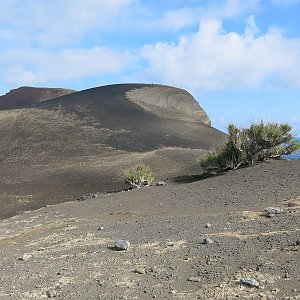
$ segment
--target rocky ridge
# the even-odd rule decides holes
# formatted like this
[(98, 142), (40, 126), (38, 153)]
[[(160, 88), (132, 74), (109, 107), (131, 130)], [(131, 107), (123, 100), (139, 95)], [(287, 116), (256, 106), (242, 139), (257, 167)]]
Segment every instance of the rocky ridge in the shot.
[(60, 88), (39, 88), (24, 86), (10, 91), (5, 95), (0, 96), (0, 110), (11, 109), (16, 109), (26, 107), (33, 106), (41, 102), (56, 98), (76, 92), (75, 90), (66, 89)]

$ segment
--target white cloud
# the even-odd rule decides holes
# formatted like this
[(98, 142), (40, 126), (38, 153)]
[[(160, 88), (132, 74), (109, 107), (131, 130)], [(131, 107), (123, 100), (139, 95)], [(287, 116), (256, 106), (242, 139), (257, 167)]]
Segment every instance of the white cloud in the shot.
[[(1, 0), (0, 24), (2, 23), (7, 32), (13, 32), (14, 40), (5, 40), (5, 42), (12, 42), (18, 40), (18, 44), (24, 45), (26, 42), (28, 46), (32, 44), (49, 47), (54, 46), (72, 44), (78, 43), (80, 38), (87, 32), (91, 31), (97, 36), (112, 29), (118, 23), (118, 19), (123, 15), (127, 8), (131, 6), (137, 0), (116, 0), (112, 1), (100, 0), (88, 0), (84, 1), (76, 0), (50, 1), (43, 1), (39, 0), (35, 1), (13, 0), (12, 1), (4, 0), (3, 4)], [(0, 35), (0, 41), (4, 37)]]
[(187, 4), (176, 9), (159, 9), (159, 4), (150, 4), (143, 0), (116, 0), (112, 1), (102, 0), (88, 0), (84, 1), (78, 0), (47, 1), (39, 0), (1, 0), (0, 21), (0, 49), (3, 44), (15, 46), (53, 48), (62, 47), (81, 46), (88, 41), (95, 43), (99, 45), (104, 41), (103, 35), (111, 32), (115, 33), (142, 30), (163, 32), (164, 31), (177, 31), (188, 26), (198, 25), (201, 18), (229, 19), (243, 14), (253, 13), (258, 7), (260, 0), (217, 0), (209, 1), (204, 5), (194, 4)]
[(275, 5), (281, 5), (285, 6), (292, 5), (299, 3), (300, 3), (300, 0), (272, 0), (272, 3)]
[(233, 18), (251, 12), (256, 11), (259, 7), (260, 0), (226, 0), (218, 1), (214, 1), (210, 1), (206, 6), (193, 6), (191, 7), (187, 6), (182, 8), (164, 11), (163, 10), (159, 16), (153, 16), (145, 20), (145, 19), (139, 21), (139, 26), (148, 30), (168, 30), (177, 31), (181, 29), (189, 26), (198, 25), (201, 19), (209, 19), (214, 18), (223, 20)]
[[(123, 72), (128, 76), (131, 70), (143, 69), (135, 75), (135, 81), (161, 82), (181, 86), (193, 91), (198, 90), (219, 90), (231, 88), (256, 88), (267, 85), (272, 88), (280, 86), (289, 88), (300, 87), (300, 43), (300, 39), (286, 39), (278, 29), (272, 28), (265, 34), (261, 34), (253, 16), (248, 17), (260, 7), (262, 0), (221, 0), (207, 1), (207, 6), (199, 6), (198, 1), (193, 1), (193, 5), (183, 7), (173, 10), (163, 9), (159, 11), (157, 5), (152, 5), (153, 11), (147, 11), (144, 0), (88, 0), (84, 1), (74, 0), (53, 1), (33, 0), (1, 0), (0, 21), (0, 80), (1, 84), (22, 85), (43, 84), (47, 85), (54, 82), (115, 74), (124, 77)], [(176, 43), (160, 42), (144, 46), (140, 49), (134, 49), (129, 45), (135, 38), (132, 32), (140, 31), (139, 37), (148, 38), (143, 29), (152, 30), (159, 35), (166, 31), (177, 31), (185, 27), (198, 25), (200, 21), (199, 31), (184, 35)], [(222, 20), (248, 16), (246, 27), (243, 33), (225, 31)], [(115, 37), (129, 40), (129, 44), (124, 44), (123, 50), (102, 46), (105, 40), (114, 45), (114, 40), (107, 37), (113, 31)], [(278, 4), (297, 1), (272, 0)], [(106, 40), (102, 39), (103, 32), (106, 36)], [(125, 35), (119, 34), (120, 29)], [(144, 62), (148, 64), (144, 69)]]
[(247, 13), (255, 11), (260, 7), (260, 0), (227, 0), (219, 2), (221, 1), (212, 2), (212, 5), (207, 7), (204, 11), (203, 13), (203, 17), (212, 18), (223, 19), (227, 19), (236, 17), (244, 14)]
[(198, 22), (199, 14), (199, 8), (182, 8), (184, 9), (179, 9), (166, 12), (163, 17), (159, 20), (152, 21), (153, 24), (155, 24), (157, 28), (161, 27), (161, 28), (169, 30), (169, 29), (174, 30), (178, 30), (187, 26), (193, 25)]
[(134, 58), (128, 51), (118, 51), (105, 47), (96, 47), (89, 49), (67, 49), (57, 52), (48, 52), (43, 50), (31, 49), (20, 49), (7, 51), (1, 55), (2, 58), (0, 78), (1, 82), (17, 85), (24, 85), (48, 84), (51, 82), (56, 82), (81, 78), (82, 79), (93, 76), (102, 76), (116, 73), (120, 73), (130, 66), (134, 62)]
[(150, 81), (159, 81), (181, 86), (194, 90), (218, 90), (230, 88), (258, 88), (265, 84), (271, 88), (282, 87), (291, 88), (300, 87), (300, 75), (298, 71), (300, 67), (300, 39), (289, 39), (284, 37), (279, 30), (273, 28), (263, 35), (257, 36), (258, 29), (255, 24), (254, 18), (250, 17), (246, 28), (242, 35), (235, 32), (226, 32), (222, 26), (222, 22), (215, 19), (206, 20), (201, 22), (198, 33), (182, 37), (178, 43), (159, 43), (145, 46), (141, 51), (142, 57), (148, 61), (149, 65), (145, 72), (139, 75)]

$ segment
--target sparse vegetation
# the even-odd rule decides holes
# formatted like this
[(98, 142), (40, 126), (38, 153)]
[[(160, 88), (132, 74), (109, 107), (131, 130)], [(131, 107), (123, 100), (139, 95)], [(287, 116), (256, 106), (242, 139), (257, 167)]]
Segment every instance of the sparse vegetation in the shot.
[(134, 167), (127, 170), (124, 173), (125, 182), (129, 184), (133, 187), (139, 187), (143, 185), (147, 185), (152, 183), (151, 182), (155, 179), (154, 178), (153, 174), (149, 166), (143, 165), (145, 164), (140, 163)]
[(256, 162), (274, 158), (286, 154), (290, 154), (294, 151), (300, 148), (300, 143), (292, 139), (295, 137), (290, 133), (292, 129), (290, 125), (286, 124), (270, 123), (265, 123), (262, 121), (257, 124), (253, 123), (249, 128), (238, 128), (233, 124), (228, 125), (228, 140), (223, 149), (219, 152), (214, 151), (203, 157), (199, 161), (202, 168), (207, 172), (218, 172), (232, 169), (236, 169), (242, 166), (250, 165)]

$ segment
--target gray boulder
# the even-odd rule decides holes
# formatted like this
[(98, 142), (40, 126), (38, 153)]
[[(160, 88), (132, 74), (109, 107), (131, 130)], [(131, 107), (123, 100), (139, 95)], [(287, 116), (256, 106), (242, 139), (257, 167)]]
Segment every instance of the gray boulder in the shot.
[(115, 249), (119, 251), (125, 250), (129, 250), (128, 249), (130, 246), (130, 242), (127, 240), (118, 240), (115, 244)]

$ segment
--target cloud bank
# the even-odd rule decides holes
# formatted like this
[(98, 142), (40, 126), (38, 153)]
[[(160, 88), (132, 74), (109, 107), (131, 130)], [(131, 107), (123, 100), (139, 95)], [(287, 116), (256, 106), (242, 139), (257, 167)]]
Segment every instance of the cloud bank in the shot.
[[(113, 76), (133, 81), (157, 82), (179, 86), (195, 91), (214, 91), (230, 89), (257, 89), (263, 86), (272, 89), (300, 89), (300, 38), (286, 37), (280, 28), (272, 27), (262, 33), (256, 24), (254, 14), (260, 12), (263, 3), (259, 0), (222, 0), (208, 1), (201, 5), (191, 0), (187, 0), (185, 6), (172, 7), (165, 2), (161, 11), (151, 1), (133, 0), (116, 0), (112, 1), (96, 0), (79, 1), (75, 0), (52, 1), (30, 0), (2, 0), (0, 14), (0, 81), (2, 86), (37, 85), (50, 86), (59, 82), (63, 85), (65, 81), (80, 80), (82, 81), (97, 77)], [(274, 5), (285, 5), (300, 2), (295, 0), (272, 0)], [(229, 29), (226, 25), (233, 20), (239, 24), (244, 21), (243, 29), (239, 25), (239, 30)], [(134, 46), (127, 44), (129, 40), (135, 42)], [(170, 37), (166, 38), (165, 32), (171, 33)]]
[(143, 75), (148, 81), (156, 78), (171, 84), (187, 86), (194, 90), (216, 90), (232, 88), (259, 88), (264, 85), (270, 88), (300, 88), (300, 76), (297, 71), (300, 67), (300, 39), (286, 39), (277, 28), (270, 28), (265, 34), (257, 35), (259, 30), (256, 26), (253, 17), (248, 18), (247, 26), (242, 34), (235, 32), (228, 32), (222, 27), (222, 22), (216, 19), (209, 19), (201, 22), (198, 32), (181, 37), (178, 43), (167, 43), (161, 42), (143, 47), (140, 55), (148, 62), (148, 66)]

